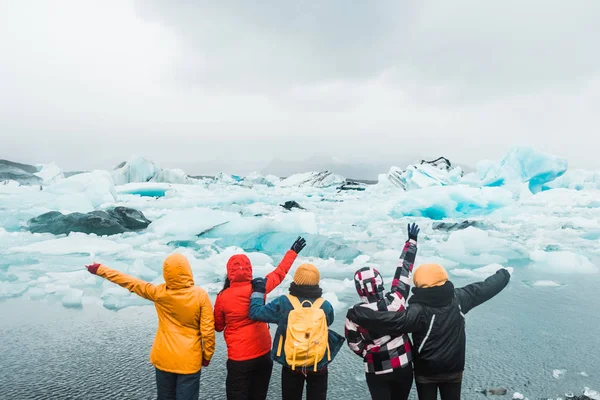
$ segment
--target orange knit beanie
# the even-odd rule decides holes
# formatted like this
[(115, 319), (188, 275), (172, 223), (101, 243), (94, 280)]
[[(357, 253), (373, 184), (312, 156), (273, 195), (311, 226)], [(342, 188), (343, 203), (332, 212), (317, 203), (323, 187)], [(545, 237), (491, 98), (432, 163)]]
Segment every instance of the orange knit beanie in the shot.
[(416, 269), (413, 274), (413, 278), (415, 287), (420, 288), (428, 288), (432, 287), (441, 286), (445, 284), (448, 280), (448, 275), (445, 269), (441, 266), (437, 264), (423, 264)]
[(294, 282), (298, 285), (318, 285), (320, 280), (320, 274), (318, 270), (314, 265), (310, 264), (301, 264), (297, 269), (294, 275)]

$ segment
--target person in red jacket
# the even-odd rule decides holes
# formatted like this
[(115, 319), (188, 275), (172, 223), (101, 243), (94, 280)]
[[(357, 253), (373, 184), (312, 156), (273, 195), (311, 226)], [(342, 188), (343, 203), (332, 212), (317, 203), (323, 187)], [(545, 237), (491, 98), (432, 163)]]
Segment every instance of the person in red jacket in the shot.
[[(271, 346), (271, 338), (268, 326), (265, 322), (252, 321), (249, 317), (250, 297), (252, 290), (251, 282), (253, 278), (252, 266), (250, 261), (246, 255), (240, 254), (231, 257), (227, 264), (227, 276), (223, 290), (218, 294), (214, 309), (215, 330), (219, 333), (223, 331), (228, 351), (226, 390), (228, 400), (266, 400), (273, 364), (270, 356)], [(273, 290), (282, 282), (289, 271), (298, 254), (306, 245), (304, 238), (298, 237), (277, 268), (266, 277), (266, 294)]]

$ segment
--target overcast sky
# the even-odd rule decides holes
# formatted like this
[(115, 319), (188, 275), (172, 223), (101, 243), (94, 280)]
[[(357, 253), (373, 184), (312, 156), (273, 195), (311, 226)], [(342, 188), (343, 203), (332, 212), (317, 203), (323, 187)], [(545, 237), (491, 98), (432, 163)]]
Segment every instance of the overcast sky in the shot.
[(170, 167), (180, 167), (191, 173), (213, 173), (215, 168), (241, 173), (264, 166), (273, 158), (298, 159), (327, 154), (347, 162), (376, 163), (444, 155), (459, 163), (472, 164), (482, 158), (498, 158), (513, 145), (530, 145), (568, 158), (573, 167), (599, 168), (600, 120), (600, 0), (518, 0), (358, 1), (239, 1), (22, 0), (0, 2), (0, 158), (32, 163), (55, 161), (64, 169), (108, 168), (136, 153)]

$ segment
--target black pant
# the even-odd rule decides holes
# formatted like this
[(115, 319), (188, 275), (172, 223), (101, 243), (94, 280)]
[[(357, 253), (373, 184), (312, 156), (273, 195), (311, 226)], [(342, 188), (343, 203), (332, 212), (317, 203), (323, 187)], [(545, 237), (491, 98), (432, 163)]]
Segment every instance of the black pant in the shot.
[(226, 391), (228, 400), (266, 400), (272, 371), (273, 363), (270, 357), (270, 352), (265, 355), (254, 359), (242, 361), (227, 360), (227, 368)]
[(178, 374), (166, 372), (156, 369), (156, 380), (158, 396), (158, 400), (199, 400), (199, 393), (201, 370), (193, 374)]
[(461, 382), (437, 383), (427, 383), (425, 384), (416, 382), (416, 384), (419, 400), (436, 400), (437, 396), (438, 388), (440, 393), (442, 400), (460, 400), (461, 396)]
[(281, 375), (282, 381), (282, 400), (302, 400), (305, 380), (307, 384), (307, 395), (306, 400), (326, 400), (328, 383), (328, 368), (315, 372), (310, 368), (304, 373), (302, 369), (298, 367), (295, 371), (283, 366)]
[(366, 373), (366, 380), (371, 396), (372, 400), (407, 400), (413, 384), (413, 372), (412, 363), (405, 367), (397, 369), (390, 373), (378, 375), (371, 373)]

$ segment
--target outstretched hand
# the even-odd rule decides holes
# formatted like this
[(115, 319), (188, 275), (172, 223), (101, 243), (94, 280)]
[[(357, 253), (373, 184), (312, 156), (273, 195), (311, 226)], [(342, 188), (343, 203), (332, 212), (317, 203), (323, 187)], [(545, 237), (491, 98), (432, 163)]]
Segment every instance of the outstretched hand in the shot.
[(414, 223), (408, 225), (408, 236), (409, 240), (412, 240), (417, 241), (420, 230), (419, 226)]
[(251, 281), (252, 286), (252, 290), (253, 292), (266, 293), (266, 278), (256, 278)]
[(295, 252), (297, 254), (299, 254), (306, 245), (306, 240), (303, 238), (299, 236), (296, 240), (291, 247), (291, 250)]
[(86, 267), (89, 273), (90, 272), (92, 274), (97, 275), (97, 271), (101, 264), (95, 263), (94, 264), (88, 265)]

